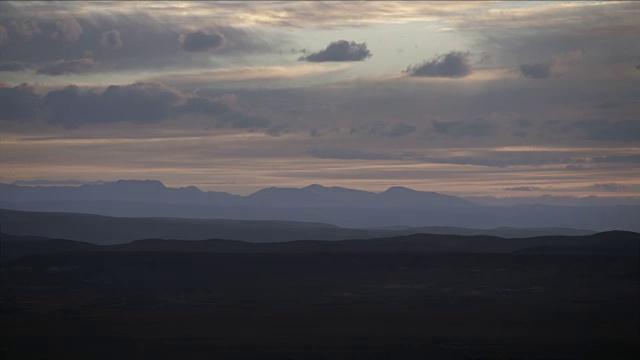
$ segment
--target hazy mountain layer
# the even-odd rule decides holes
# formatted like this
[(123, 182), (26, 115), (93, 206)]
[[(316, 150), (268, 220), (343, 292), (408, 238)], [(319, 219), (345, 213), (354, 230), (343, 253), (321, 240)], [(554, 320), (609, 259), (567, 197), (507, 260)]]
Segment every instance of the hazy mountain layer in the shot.
[(513, 238), (549, 235), (590, 235), (593, 231), (562, 228), (517, 229), (513, 228), (477, 229), (445, 227), (422, 227), (418, 228), (406, 227), (392, 228), (358, 229), (343, 228), (333, 225), (314, 223), (274, 221), (230, 220), (216, 220), (169, 218), (121, 218), (95, 215), (71, 213), (62, 213), (26, 212), (0, 209), (0, 224), (3, 232), (15, 235), (45, 236), (51, 238), (62, 238), (100, 244), (113, 244), (148, 238), (192, 240), (219, 238), (252, 242), (271, 242), (297, 240), (341, 240), (359, 238), (376, 238), (421, 233), (463, 235), (483, 235)]

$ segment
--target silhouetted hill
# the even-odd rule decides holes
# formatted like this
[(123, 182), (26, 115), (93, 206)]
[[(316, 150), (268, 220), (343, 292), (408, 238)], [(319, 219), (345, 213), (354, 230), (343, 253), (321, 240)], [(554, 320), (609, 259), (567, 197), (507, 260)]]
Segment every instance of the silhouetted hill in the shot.
[(253, 242), (271, 242), (312, 239), (317, 240), (341, 240), (359, 238), (375, 238), (408, 235), (419, 233), (462, 235), (482, 235), (518, 238), (545, 235), (584, 235), (594, 233), (586, 230), (560, 229), (496, 229), (492, 230), (444, 227), (433, 227), (386, 229), (353, 229), (318, 223), (275, 221), (229, 220), (219, 219), (214, 220), (169, 218), (123, 218), (84, 214), (52, 212), (28, 212), (0, 209), (0, 225), (3, 232), (16, 235), (32, 235), (53, 238), (63, 238), (99, 244), (113, 244), (148, 238), (192, 240), (199, 240), (215, 238)]
[(549, 236), (519, 239), (507, 239), (489, 236), (471, 236), (424, 234), (373, 239), (359, 239), (335, 241), (300, 240), (287, 242), (255, 243), (232, 240), (212, 239), (199, 241), (151, 239), (139, 240), (124, 244), (99, 246), (77, 241), (14, 236), (2, 234), (3, 259), (10, 259), (31, 253), (46, 253), (75, 251), (140, 252), (203, 252), (226, 253), (406, 253), (433, 252), (508, 253), (515, 252), (525, 254), (588, 254), (640, 256), (640, 233), (615, 231), (585, 236)]

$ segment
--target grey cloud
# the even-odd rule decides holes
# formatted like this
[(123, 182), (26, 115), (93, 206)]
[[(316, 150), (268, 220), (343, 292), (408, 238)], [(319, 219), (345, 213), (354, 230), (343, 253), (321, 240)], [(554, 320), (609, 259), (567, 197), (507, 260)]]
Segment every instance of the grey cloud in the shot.
[(584, 165), (576, 164), (572, 164), (565, 166), (566, 171), (567, 170), (576, 171), (581, 171), (590, 169), (590, 167)]
[(523, 128), (527, 128), (532, 126), (532, 122), (529, 119), (525, 118), (519, 118), (515, 120), (516, 125), (519, 127)]
[(488, 136), (492, 129), (491, 123), (483, 118), (477, 118), (472, 121), (432, 121), (432, 126), (436, 133), (453, 137), (481, 137)]
[(75, 42), (79, 39), (83, 32), (82, 26), (79, 23), (75, 17), (71, 17), (56, 21), (56, 26), (63, 36), (65, 40), (71, 42)]
[(520, 64), (520, 71), (522, 75), (528, 78), (539, 79), (545, 79), (550, 77), (552, 72), (552, 65), (549, 63), (532, 63), (528, 64)]
[[(217, 46), (216, 53), (221, 56), (230, 56), (274, 52), (278, 47), (290, 45), (288, 37), (281, 35), (277, 38), (270, 32), (259, 32), (208, 23), (202, 25), (200, 32), (205, 35), (203, 41), (198, 41), (197, 35), (185, 35), (184, 22), (172, 17), (164, 18), (141, 12), (124, 13), (118, 12), (90, 13), (76, 13), (74, 18), (80, 26), (82, 33), (70, 32), (74, 27), (70, 25), (68, 18), (62, 17), (58, 13), (17, 11), (14, 6), (5, 6), (0, 12), (0, 25), (7, 30), (7, 37), (0, 53), (0, 62), (16, 61), (34, 64), (52, 63), (61, 60), (68, 61), (83, 58), (90, 52), (94, 61), (111, 70), (149, 69), (171, 67), (190, 68), (195, 67), (212, 66), (211, 61), (203, 57), (194, 56), (184, 49), (194, 50), (203, 49), (215, 45), (222, 38), (226, 39), (223, 47)], [(75, 34), (79, 37), (75, 41), (66, 40), (57, 25), (67, 29), (67, 35)], [(111, 51), (117, 47), (119, 51)]]
[(0, 25), (0, 45), (2, 45), (9, 41), (9, 36), (6, 27)]
[(338, 41), (332, 42), (324, 49), (306, 56), (301, 56), (298, 60), (312, 62), (339, 62), (358, 61), (362, 61), (372, 56), (371, 52), (367, 48), (366, 43), (357, 43), (353, 41), (340, 40)]
[(399, 137), (407, 135), (412, 133), (416, 131), (416, 127), (411, 125), (405, 124), (398, 124), (386, 132), (382, 134), (389, 137)]
[(18, 121), (35, 118), (41, 98), (35, 93), (35, 89), (33, 87), (26, 84), (22, 84), (14, 87), (4, 87), (0, 86), (0, 107), (2, 110), (0, 113), (0, 120), (7, 121)]
[(39, 26), (37, 21), (33, 19), (18, 19), (11, 21), (12, 29), (14, 33), (19, 35), (22, 39), (28, 40), (32, 39), (36, 34), (42, 34), (42, 31)]
[(308, 152), (314, 157), (319, 158), (330, 159), (353, 160), (400, 160), (404, 158), (398, 155), (354, 150), (342, 149), (313, 149)]
[[(230, 110), (223, 115), (218, 118), (218, 123), (222, 126), (229, 126), (235, 128), (263, 128), (268, 127), (270, 123), (269, 119), (263, 117), (250, 115), (237, 110)], [(271, 128), (270, 131), (271, 131), (270, 135), (276, 135), (276, 132), (279, 136), (279, 131), (284, 131), (284, 128)]]
[(30, 64), (21, 62), (13, 61), (11, 62), (6, 62), (0, 63), (0, 72), (19, 72), (31, 70), (33, 66)]
[(508, 191), (534, 191), (541, 190), (543, 189), (539, 187), (529, 186), (522, 186), (518, 187), (513, 187), (503, 188), (503, 190)]
[(640, 164), (640, 155), (609, 155), (611, 156), (596, 157), (592, 159), (592, 162), (597, 163), (609, 163), (632, 164)]
[(186, 33), (182, 38), (182, 46), (185, 51), (192, 52), (203, 52), (208, 51), (217, 50), (225, 46), (226, 41), (225, 37), (221, 34), (215, 33), (208, 34), (202, 31), (195, 31), (197, 32)]
[(44, 186), (67, 185), (78, 185), (97, 184), (101, 184), (105, 181), (93, 181), (71, 180), (51, 180), (39, 179), (37, 180), (17, 180), (13, 182), (14, 185), (33, 186)]
[(89, 58), (80, 58), (82, 59), (68, 60), (61, 60), (43, 65), (38, 68), (37, 74), (43, 74), (51, 76), (56, 76), (68, 74), (79, 74), (93, 72), (98, 70), (98, 64)]
[(269, 135), (272, 136), (279, 136), (284, 133), (288, 131), (288, 126), (285, 124), (278, 124), (268, 128), (265, 132)]
[(595, 190), (602, 191), (608, 191), (612, 192), (619, 191), (623, 191), (627, 189), (628, 188), (626, 185), (614, 183), (598, 183), (590, 186), (585, 187), (585, 189)]
[(122, 46), (122, 42), (121, 37), (119, 31), (115, 30), (111, 30), (103, 33), (101, 39), (101, 46), (112, 49), (120, 48)]
[(249, 128), (263, 128), (269, 125), (269, 119), (245, 114), (241, 109), (237, 108), (234, 102), (235, 96), (208, 97), (182, 93), (161, 84), (151, 83), (136, 83), (122, 86), (111, 85), (102, 91), (94, 89), (84, 90), (76, 86), (71, 85), (64, 88), (50, 91), (41, 98), (33, 87), (25, 84), (14, 87), (0, 87), (0, 106), (3, 110), (0, 120), (7, 121), (19, 121), (42, 120), (49, 124), (62, 126), (66, 128), (74, 128), (91, 123), (113, 123), (117, 122), (152, 123), (180, 117), (191, 114), (211, 117), (218, 127)]
[(512, 166), (539, 166), (553, 164), (561, 164), (575, 161), (574, 159), (561, 156), (557, 154), (548, 154), (533, 152), (508, 152), (491, 152), (483, 154), (464, 156), (446, 156), (442, 157), (426, 156), (422, 157), (421, 160), (427, 162), (443, 164), (470, 165), (505, 168)]
[(587, 120), (583, 121), (578, 121), (571, 124), (572, 127), (583, 131), (587, 139), (599, 141), (640, 141), (640, 120), (621, 120), (617, 121), (609, 120)]
[(409, 66), (407, 68), (404, 72), (411, 76), (422, 77), (443, 77), (456, 78), (463, 77), (471, 73), (471, 66), (469, 60), (470, 52), (452, 51), (446, 54), (436, 56), (430, 60), (426, 60), (421, 64)]

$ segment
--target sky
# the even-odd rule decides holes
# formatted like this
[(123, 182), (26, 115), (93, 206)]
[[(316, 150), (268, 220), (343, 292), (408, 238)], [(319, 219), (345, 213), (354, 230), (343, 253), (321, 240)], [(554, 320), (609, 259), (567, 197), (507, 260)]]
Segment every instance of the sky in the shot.
[(495, 2), (287, 1), (270, 2), (0, 2), (0, 183), (80, 183), (124, 179), (155, 179), (173, 187), (195, 185), (202, 189), (245, 195), (265, 187), (303, 187), (313, 183), (381, 192), (392, 185), (465, 196), (640, 196), (640, 4), (632, 2)]

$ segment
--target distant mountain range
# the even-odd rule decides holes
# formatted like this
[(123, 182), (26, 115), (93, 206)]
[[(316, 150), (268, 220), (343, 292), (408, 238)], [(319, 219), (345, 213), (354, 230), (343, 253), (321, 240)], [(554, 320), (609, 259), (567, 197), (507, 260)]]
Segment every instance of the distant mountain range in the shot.
[(352, 228), (366, 228), (392, 226), (420, 227), (427, 226), (491, 229), (501, 227), (524, 228), (574, 228), (598, 231), (617, 230), (640, 231), (640, 206), (582, 206), (578, 207), (525, 204), (521, 205), (499, 206), (482, 205), (459, 197), (432, 192), (419, 191), (397, 186), (379, 193), (336, 187), (326, 187), (316, 184), (301, 188), (265, 188), (247, 196), (234, 195), (223, 192), (205, 192), (195, 187), (169, 188), (159, 181), (120, 180), (113, 182), (75, 186), (27, 186), (0, 184), (0, 208), (28, 211), (66, 212), (106, 215), (122, 217), (172, 217), (202, 219), (270, 220), (323, 223)]
[(234, 240), (213, 239), (196, 241), (179, 240), (146, 239), (118, 245), (97, 245), (84, 242), (61, 239), (52, 239), (40, 237), (0, 234), (0, 240), (3, 250), (2, 261), (15, 259), (28, 254), (56, 253), (85, 251), (100, 252), (191, 252), (203, 253), (207, 252), (220, 253), (387, 253), (432, 252), (510, 253), (550, 255), (555, 254), (640, 256), (640, 234), (631, 232), (613, 231), (584, 236), (549, 236), (515, 239), (508, 239), (492, 236), (473, 236), (420, 234), (372, 239), (357, 239), (337, 241), (297, 241), (266, 243), (252, 243)]
[(432, 192), (416, 191), (408, 188), (396, 186), (380, 193), (337, 187), (326, 187), (316, 184), (301, 188), (283, 188), (273, 187), (262, 189), (248, 196), (233, 195), (225, 192), (205, 192), (194, 186), (179, 188), (168, 188), (162, 182), (154, 180), (118, 180), (120, 181), (74, 186), (24, 186), (8, 184), (0, 184), (0, 202), (42, 202), (117, 201), (171, 204), (203, 204), (217, 206), (283, 206), (306, 207), (332, 206), (367, 207), (386, 207), (421, 204), (440, 205), (471, 205), (470, 201), (458, 197)]

